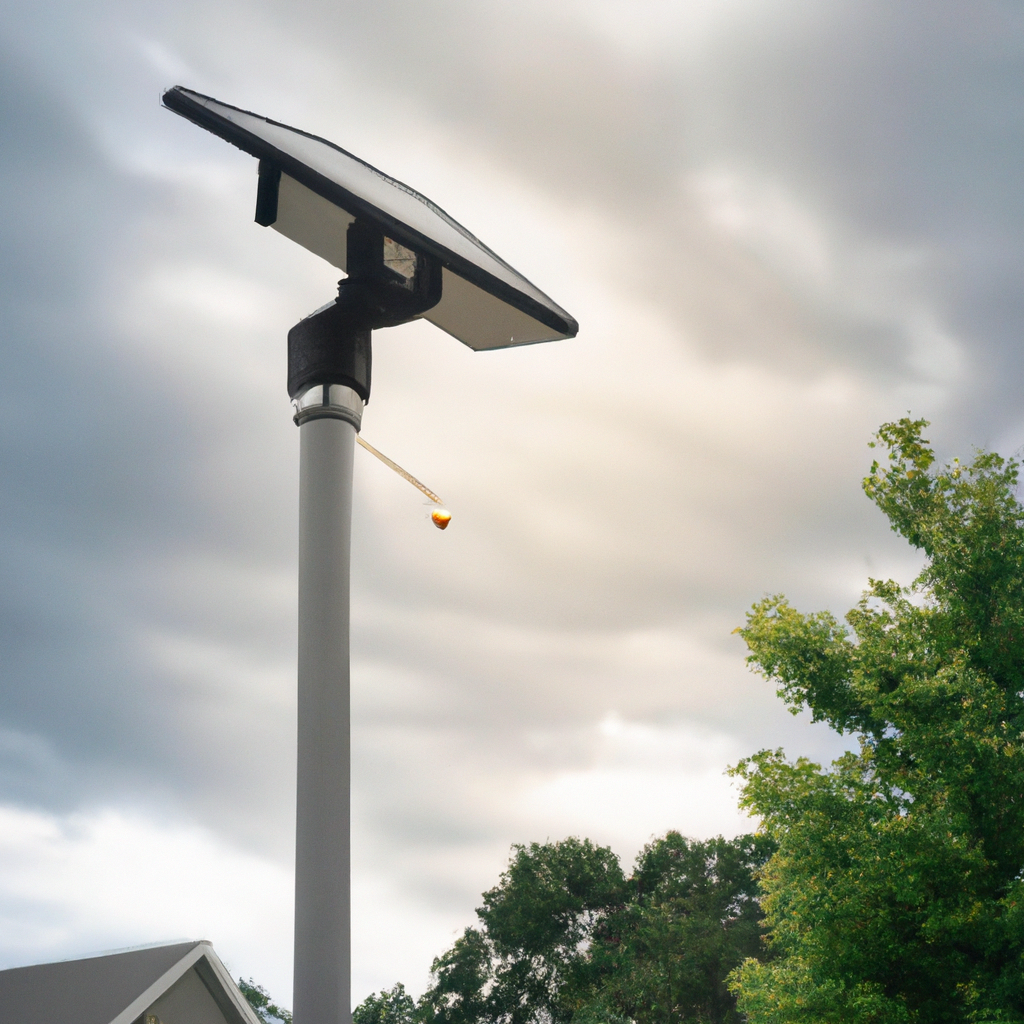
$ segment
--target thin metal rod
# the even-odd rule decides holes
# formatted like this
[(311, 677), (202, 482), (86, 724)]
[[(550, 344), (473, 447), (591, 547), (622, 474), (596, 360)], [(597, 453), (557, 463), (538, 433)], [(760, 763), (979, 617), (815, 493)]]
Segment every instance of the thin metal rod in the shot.
[(357, 435), (356, 441), (364, 448), (418, 489), (432, 501), (439, 505), (445, 505), (441, 498), (428, 488), (421, 482), (397, 464), (365, 441), (361, 436)]
[(343, 419), (326, 417), (308, 419), (300, 424), (300, 493), (298, 672), (298, 731), (294, 967), (294, 1024), (351, 1024), (349, 611), (350, 551), (354, 424)]

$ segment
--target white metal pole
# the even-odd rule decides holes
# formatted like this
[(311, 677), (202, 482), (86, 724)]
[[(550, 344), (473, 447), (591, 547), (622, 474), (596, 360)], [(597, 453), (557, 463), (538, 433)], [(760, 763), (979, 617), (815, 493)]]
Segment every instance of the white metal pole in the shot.
[(341, 385), (317, 385), (295, 400), (296, 420), (300, 428), (300, 493), (298, 667), (298, 731), (294, 971), (293, 1011), (295, 1024), (351, 1024), (349, 593), (352, 479), (354, 443), (364, 403), (352, 389)]

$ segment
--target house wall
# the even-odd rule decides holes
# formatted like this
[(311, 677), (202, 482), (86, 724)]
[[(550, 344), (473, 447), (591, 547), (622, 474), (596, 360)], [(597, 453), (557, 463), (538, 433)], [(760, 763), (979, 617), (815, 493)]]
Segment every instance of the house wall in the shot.
[(229, 1024), (194, 968), (187, 971), (177, 982), (146, 1011), (142, 1018), (144, 1022), (147, 1014), (158, 1016), (160, 1024)]

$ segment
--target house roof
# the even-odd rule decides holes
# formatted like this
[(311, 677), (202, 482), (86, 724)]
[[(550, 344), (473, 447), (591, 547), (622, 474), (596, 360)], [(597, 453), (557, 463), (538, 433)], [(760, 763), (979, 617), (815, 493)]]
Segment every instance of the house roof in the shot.
[(176, 1018), (184, 1014), (180, 1024), (252, 1024), (261, 1024), (207, 940), (199, 940), (0, 971), (0, 1020), (29, 1024), (133, 1024), (149, 1012), (155, 1012), (161, 1024), (179, 1024)]

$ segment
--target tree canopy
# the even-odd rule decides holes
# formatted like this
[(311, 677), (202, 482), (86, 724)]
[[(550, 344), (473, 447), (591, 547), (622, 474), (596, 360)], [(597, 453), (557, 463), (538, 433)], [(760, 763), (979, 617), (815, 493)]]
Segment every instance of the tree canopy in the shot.
[(289, 1011), (278, 1006), (272, 1002), (269, 994), (266, 989), (254, 982), (252, 978), (247, 981), (239, 977), (238, 987), (263, 1024), (292, 1024), (292, 1015)]
[(416, 1004), (412, 997), (406, 992), (403, 984), (397, 983), (391, 989), (372, 994), (353, 1010), (352, 1018), (353, 1024), (404, 1024), (415, 1019)]
[(762, 832), (778, 846), (761, 877), (772, 959), (746, 962), (732, 977), (740, 1009), (753, 1024), (841, 1021), (849, 1023), (1024, 1022), (1024, 511), (1017, 497), (1018, 463), (982, 451), (969, 463), (938, 467), (921, 422), (908, 419), (882, 426), (876, 439), (886, 456), (872, 466), (863, 488), (898, 532), (927, 557), (924, 568), (910, 587), (873, 579), (859, 604), (840, 622), (829, 613), (800, 614), (778, 595), (756, 604), (741, 631), (752, 664), (775, 684), (794, 712), (809, 708), (812, 717), (856, 738), (858, 748), (824, 768), (805, 759), (788, 762), (780, 751), (763, 751), (739, 764), (745, 807), (762, 818)]
[(451, 948), (432, 963), (432, 984), (415, 1007), (401, 987), (369, 997), (356, 1011), (354, 1024), (614, 1024), (631, 1020), (643, 1024), (673, 1024), (689, 1020), (721, 1024), (739, 1020), (725, 979), (734, 967), (760, 951), (760, 909), (757, 903), (755, 874), (769, 854), (769, 839), (751, 836), (696, 842), (671, 832), (647, 845), (638, 857), (632, 876), (625, 876), (613, 851), (579, 838), (513, 848), (510, 863), (496, 887), (483, 894), (478, 927), (469, 927)]

